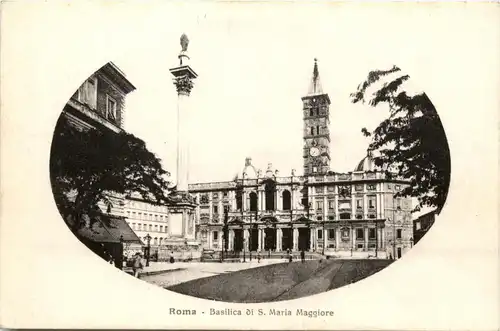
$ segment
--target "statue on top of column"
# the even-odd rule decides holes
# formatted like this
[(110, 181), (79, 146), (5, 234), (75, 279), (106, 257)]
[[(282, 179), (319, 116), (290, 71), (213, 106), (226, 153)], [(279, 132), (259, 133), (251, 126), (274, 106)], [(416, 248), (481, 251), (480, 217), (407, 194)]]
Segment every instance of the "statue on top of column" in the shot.
[(182, 52), (186, 52), (189, 44), (189, 40), (186, 34), (182, 34), (182, 36), (180, 38), (180, 43), (182, 48)]

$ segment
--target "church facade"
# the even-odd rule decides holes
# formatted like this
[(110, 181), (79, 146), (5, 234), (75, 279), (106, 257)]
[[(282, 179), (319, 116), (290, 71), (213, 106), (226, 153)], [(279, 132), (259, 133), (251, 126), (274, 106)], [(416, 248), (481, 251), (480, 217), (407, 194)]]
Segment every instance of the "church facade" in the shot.
[(270, 163), (264, 172), (254, 167), (250, 158), (246, 158), (244, 168), (233, 181), (202, 183), (189, 184), (189, 191), (196, 201), (197, 238), (204, 249), (219, 251), (224, 249), (230, 252), (257, 252), (266, 253), (307, 251), (313, 253), (342, 257), (377, 258), (399, 258), (413, 246), (412, 198), (395, 198), (394, 195), (408, 184), (405, 180), (386, 178), (384, 172), (376, 167), (370, 154), (353, 167), (353, 171), (348, 173), (337, 173), (330, 170), (330, 135), (329, 128), (330, 100), (328, 94), (322, 92), (317, 64), (315, 61), (311, 83), (307, 96), (302, 97), (304, 130), (303, 135), (303, 175), (297, 175), (294, 169), (287, 175), (281, 175)]

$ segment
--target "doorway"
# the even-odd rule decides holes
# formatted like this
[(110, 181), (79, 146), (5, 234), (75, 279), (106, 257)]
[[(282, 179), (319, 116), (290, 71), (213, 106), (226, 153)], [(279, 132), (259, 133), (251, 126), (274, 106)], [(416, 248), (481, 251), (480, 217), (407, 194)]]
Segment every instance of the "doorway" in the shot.
[(282, 251), (291, 250), (293, 249), (293, 240), (292, 229), (290, 228), (283, 228), (282, 231)]
[(243, 230), (239, 229), (235, 229), (234, 232), (234, 243), (233, 250), (236, 252), (241, 252), (243, 249)]
[(268, 251), (271, 250), (273, 251), (276, 250), (276, 229), (272, 228), (265, 228), (265, 237), (264, 250)]
[(298, 248), (300, 251), (305, 250), (303, 251), (308, 251), (310, 248), (310, 233), (311, 229), (307, 228), (299, 228), (298, 231), (299, 231), (299, 235)]

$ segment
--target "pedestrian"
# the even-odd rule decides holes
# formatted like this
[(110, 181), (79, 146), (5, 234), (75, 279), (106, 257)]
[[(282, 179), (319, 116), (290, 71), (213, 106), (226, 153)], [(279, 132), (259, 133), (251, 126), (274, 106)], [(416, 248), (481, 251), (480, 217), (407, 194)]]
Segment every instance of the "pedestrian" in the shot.
[(257, 253), (258, 263), (260, 263), (261, 258), (261, 254), (259, 250)]
[(292, 252), (291, 250), (288, 250), (288, 254), (289, 262), (292, 262), (293, 257)]
[(304, 263), (305, 261), (305, 253), (304, 249), (302, 249), (301, 254), (301, 262)]
[(141, 256), (139, 252), (137, 252), (134, 259), (133, 264), (133, 269), (134, 277), (139, 278), (139, 271), (143, 269), (143, 265)]
[(175, 262), (173, 250), (170, 254), (170, 255), (169, 259), (170, 263), (174, 263)]

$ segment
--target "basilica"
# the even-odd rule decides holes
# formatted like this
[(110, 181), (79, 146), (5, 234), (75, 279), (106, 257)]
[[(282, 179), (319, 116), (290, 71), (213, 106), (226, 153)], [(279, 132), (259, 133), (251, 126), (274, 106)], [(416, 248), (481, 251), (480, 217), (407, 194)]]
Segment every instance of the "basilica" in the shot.
[(273, 254), (289, 251), (295, 252), (304, 251), (336, 257), (371, 258), (399, 258), (413, 246), (412, 199), (393, 196), (409, 183), (394, 176), (390, 180), (386, 178), (385, 173), (375, 166), (370, 153), (357, 164), (353, 164), (353, 171), (346, 173), (338, 173), (330, 170), (330, 102), (329, 95), (322, 90), (318, 67), (315, 60), (309, 92), (302, 97), (303, 135), (303, 174), (299, 176), (294, 169), (289, 174), (283, 175), (269, 163), (264, 171), (255, 167), (250, 157), (246, 158), (243, 169), (233, 180), (223, 182), (195, 183), (189, 185), (188, 190), (195, 199), (196, 238), (205, 250)]

